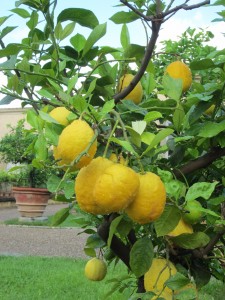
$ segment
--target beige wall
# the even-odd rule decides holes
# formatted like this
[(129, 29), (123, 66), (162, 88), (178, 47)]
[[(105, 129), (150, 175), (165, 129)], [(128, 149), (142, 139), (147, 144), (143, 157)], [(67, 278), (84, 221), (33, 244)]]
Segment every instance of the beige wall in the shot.
[[(17, 108), (0, 108), (0, 139), (11, 130), (6, 126), (9, 124), (15, 126), (19, 120), (25, 118), (27, 109)], [(0, 168), (5, 168), (5, 164), (1, 163), (1, 160), (0, 162)]]

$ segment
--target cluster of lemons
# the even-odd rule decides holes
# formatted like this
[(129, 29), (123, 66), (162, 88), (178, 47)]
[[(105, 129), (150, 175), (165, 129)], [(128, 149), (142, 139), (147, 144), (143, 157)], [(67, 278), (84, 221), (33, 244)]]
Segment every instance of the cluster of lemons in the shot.
[[(127, 166), (124, 160), (121, 156), (118, 163), (114, 155), (109, 158), (105, 158), (101, 156), (94, 158), (97, 150), (97, 143), (94, 131), (86, 121), (78, 119), (65, 127), (59, 137), (58, 143), (53, 152), (58, 164), (65, 167), (70, 166), (72, 170), (79, 170), (78, 174), (75, 181), (75, 191), (77, 202), (82, 210), (95, 215), (99, 214), (103, 215), (112, 213), (125, 211), (130, 218), (136, 222), (141, 224), (145, 224), (155, 220), (161, 215), (164, 209), (166, 200), (166, 193), (164, 185), (159, 176), (151, 172), (147, 172), (143, 174), (137, 173), (131, 168)], [(57, 121), (65, 124), (64, 120), (58, 118), (54, 110), (49, 114)], [(63, 111), (59, 115), (62, 119), (62, 115)]]

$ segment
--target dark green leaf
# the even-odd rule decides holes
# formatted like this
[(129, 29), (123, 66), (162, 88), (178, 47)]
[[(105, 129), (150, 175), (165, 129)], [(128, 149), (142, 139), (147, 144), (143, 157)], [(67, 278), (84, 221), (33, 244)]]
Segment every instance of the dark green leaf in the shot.
[(155, 230), (156, 230), (157, 236), (163, 236), (167, 234), (173, 230), (175, 228), (179, 221), (181, 217), (181, 214), (179, 209), (175, 206), (166, 206), (161, 216), (154, 222)]
[(94, 249), (103, 247), (104, 245), (105, 247), (105, 242), (101, 239), (99, 235), (97, 234), (98, 233), (94, 234), (88, 237), (87, 241), (86, 242), (85, 249), (86, 247), (89, 248), (94, 248)]
[(9, 95), (8, 95), (4, 97), (0, 100), (0, 105), (4, 105), (9, 104), (14, 100), (17, 98)]
[(8, 26), (4, 28), (1, 32), (0, 37), (3, 38), (9, 33), (15, 29), (16, 28), (18, 27), (16, 26)]
[(209, 138), (213, 137), (217, 135), (221, 132), (225, 131), (225, 120), (224, 120), (219, 123), (211, 122), (205, 122), (200, 131), (198, 135), (201, 137)]
[(166, 286), (173, 290), (178, 290), (183, 287), (187, 285), (190, 281), (188, 278), (181, 274), (182, 273), (177, 272), (176, 274), (172, 276), (165, 282)]
[(203, 60), (193, 61), (190, 63), (190, 68), (193, 70), (203, 70), (215, 67), (215, 66), (214, 62), (210, 59), (201, 59)]
[(70, 208), (68, 207), (69, 208), (64, 208), (58, 211), (53, 217), (51, 221), (51, 226), (57, 226), (61, 224), (62, 222), (66, 220), (66, 219), (69, 215)]
[(183, 107), (180, 104), (175, 110), (173, 116), (173, 123), (174, 127), (178, 132), (182, 129), (182, 125), (184, 120), (185, 114)]
[(122, 219), (124, 217), (121, 215), (117, 217), (111, 222), (109, 233), (109, 234), (107, 242), (108, 247), (110, 247), (113, 236), (115, 234), (117, 227)]
[(30, 13), (26, 10), (21, 8), (13, 8), (15, 9), (11, 9), (11, 11), (23, 18), (28, 18), (30, 17)]
[(131, 249), (130, 256), (130, 265), (132, 272), (137, 276), (135, 277), (140, 277), (146, 273), (149, 269), (152, 263), (152, 262), (154, 255), (153, 245), (148, 237), (143, 237), (135, 242), (135, 243)]
[(209, 242), (210, 240), (209, 236), (202, 232), (194, 232), (196, 233), (188, 234), (182, 234), (176, 237), (171, 238), (172, 241), (178, 246), (185, 249), (194, 249), (206, 246)]
[(68, 8), (60, 12), (59, 16), (58, 14), (57, 22), (72, 21), (77, 23), (82, 26), (87, 27), (92, 29), (96, 27), (99, 23), (97, 18), (93, 12), (89, 10), (81, 8)]

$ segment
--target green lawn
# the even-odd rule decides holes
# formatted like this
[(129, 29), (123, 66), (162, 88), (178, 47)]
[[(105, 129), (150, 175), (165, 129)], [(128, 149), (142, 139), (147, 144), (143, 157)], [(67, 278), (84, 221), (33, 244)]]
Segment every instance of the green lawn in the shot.
[[(125, 267), (121, 264), (115, 269), (111, 266), (108, 270), (106, 278), (100, 282), (91, 282), (85, 278), (84, 273), (85, 260), (66, 258), (25, 257), (21, 256), (17, 257), (0, 256), (0, 299), (7, 300), (71, 300), (87, 300), (103, 300), (107, 299), (114, 300), (129, 300), (129, 295), (126, 291), (121, 294), (117, 292), (109, 297), (105, 296), (112, 286), (108, 281), (114, 278), (119, 278), (127, 274)], [(202, 291), (198, 300), (224, 300), (225, 286), (213, 279)]]

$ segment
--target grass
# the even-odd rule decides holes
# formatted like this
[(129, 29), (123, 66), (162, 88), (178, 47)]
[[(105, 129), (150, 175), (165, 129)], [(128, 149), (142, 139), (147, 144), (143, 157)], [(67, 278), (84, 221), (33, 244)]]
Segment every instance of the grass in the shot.
[[(86, 279), (84, 273), (85, 260), (78, 259), (62, 258), (25, 257), (8, 257), (0, 256), (0, 268), (1, 272), (0, 285), (0, 299), (9, 300), (44, 300), (63, 299), (68, 300), (73, 299), (88, 300), (105, 300), (105, 294), (110, 290), (110, 285), (106, 284), (106, 280), (112, 278), (115, 274), (114, 270), (111, 268), (104, 280), (100, 282), (93, 282)], [(108, 299), (113, 300), (124, 300), (129, 298), (118, 293)], [(121, 266), (119, 273), (127, 271)], [(116, 273), (118, 276), (118, 270)]]
[[(15, 218), (4, 221), (4, 224), (9, 225), (18, 225), (35, 226), (47, 226), (51, 227), (52, 226), (51, 224), (53, 216), (54, 215), (50, 216), (49, 216), (47, 220), (41, 221), (21, 221), (17, 218)], [(78, 225), (73, 221), (74, 217), (73, 215), (69, 215), (67, 219), (61, 224), (58, 226), (56, 227), (77, 227)]]
[[(129, 300), (129, 295), (125, 290), (121, 295), (118, 291), (106, 298), (105, 295), (111, 288), (111, 283), (106, 283), (113, 278), (119, 278), (127, 273), (124, 265), (119, 264), (115, 269), (110, 265), (106, 278), (100, 282), (96, 282), (88, 281), (84, 275), (84, 268), (86, 261), (81, 259), (36, 257), (22, 257), (0, 256), (0, 268), (1, 272), (0, 285), (0, 299), (9, 300), (57, 300), (61, 299), (70, 300), (107, 300)], [(199, 296), (199, 300), (223, 300), (225, 292), (225, 285), (215, 280), (211, 280), (209, 284), (203, 288)]]

